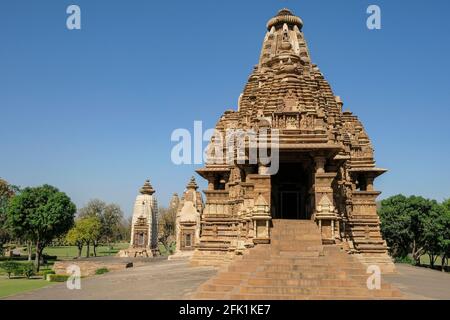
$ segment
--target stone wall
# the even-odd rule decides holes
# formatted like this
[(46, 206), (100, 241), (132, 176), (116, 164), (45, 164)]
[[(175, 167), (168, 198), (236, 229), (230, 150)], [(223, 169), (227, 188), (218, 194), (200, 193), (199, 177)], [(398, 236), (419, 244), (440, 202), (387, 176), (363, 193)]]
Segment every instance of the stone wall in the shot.
[(133, 267), (133, 263), (129, 261), (102, 261), (93, 259), (91, 260), (81, 260), (59, 261), (55, 262), (53, 269), (56, 274), (66, 275), (68, 267), (73, 265), (80, 266), (81, 276), (90, 276), (95, 275), (97, 269), (106, 268), (110, 271), (117, 271), (124, 270), (127, 268)]

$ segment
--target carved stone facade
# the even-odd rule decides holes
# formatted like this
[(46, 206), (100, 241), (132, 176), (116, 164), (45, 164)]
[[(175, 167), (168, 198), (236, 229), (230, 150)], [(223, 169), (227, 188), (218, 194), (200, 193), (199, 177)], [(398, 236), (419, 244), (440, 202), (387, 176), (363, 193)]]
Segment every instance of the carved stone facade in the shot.
[[(393, 270), (393, 265), (387, 254), (387, 246), (380, 233), (380, 222), (376, 209), (376, 199), (380, 192), (373, 190), (374, 179), (386, 171), (375, 166), (372, 144), (361, 122), (353, 113), (343, 110), (343, 101), (334, 94), (317, 65), (312, 63), (302, 29), (303, 21), (285, 8), (268, 22), (259, 62), (255, 67), (240, 97), (237, 111), (227, 110), (216, 125), (216, 131), (225, 134), (228, 129), (258, 129), (262, 127), (279, 130), (279, 140), (278, 144), (280, 167), (275, 175), (266, 175), (263, 164), (217, 162), (217, 153), (212, 154), (211, 161), (197, 171), (208, 183), (205, 208), (201, 216), (201, 229), (193, 262), (199, 264), (212, 264), (226, 261), (247, 248), (270, 241), (270, 219), (310, 219), (316, 221), (321, 230), (324, 244), (340, 245), (349, 253), (357, 255), (365, 264), (378, 263), (386, 270)], [(246, 155), (251, 151), (247, 147)]]
[(148, 179), (140, 190), (140, 194), (136, 198), (133, 211), (130, 248), (119, 252), (119, 256), (124, 257), (148, 257), (157, 255), (159, 253), (158, 244), (158, 206), (156, 198), (154, 195), (155, 191), (151, 185)]
[(180, 202), (179, 203), (176, 218), (176, 251), (175, 258), (178, 256), (190, 256), (198, 243), (199, 243), (200, 233), (200, 218), (203, 211), (204, 205), (201, 194), (198, 190), (198, 186), (193, 176), (188, 184)]

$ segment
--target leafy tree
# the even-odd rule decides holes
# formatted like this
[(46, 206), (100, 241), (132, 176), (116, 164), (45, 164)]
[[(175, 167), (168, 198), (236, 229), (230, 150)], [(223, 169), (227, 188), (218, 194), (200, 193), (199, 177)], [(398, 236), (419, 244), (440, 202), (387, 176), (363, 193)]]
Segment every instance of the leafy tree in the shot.
[(441, 255), (443, 248), (443, 243), (445, 235), (445, 211), (444, 207), (436, 203), (434, 207), (424, 219), (423, 217), (423, 229), (424, 251), (428, 254), (431, 268), (434, 268), (437, 258)]
[[(91, 216), (93, 217), (87, 217), (82, 219), (82, 224), (85, 236), (84, 239), (87, 246), (86, 258), (90, 256), (89, 245), (90, 244), (94, 244), (99, 238), (101, 234), (101, 222), (99, 218), (95, 216)], [(96, 257), (95, 247), (94, 245), (94, 251)]]
[(0, 178), (0, 256), (4, 255), (3, 247), (5, 243), (7, 243), (11, 236), (10, 231), (6, 223), (7, 217), (7, 207), (10, 200), (19, 190), (17, 187), (11, 185), (4, 180)]
[(402, 258), (406, 257), (410, 250), (411, 237), (409, 232), (410, 216), (408, 212), (408, 201), (406, 197), (402, 195), (397, 195), (384, 200), (381, 203), (381, 209), (380, 207), (379, 212), (381, 223), (381, 230), (384, 238), (387, 242), (390, 249), (390, 254), (395, 257)]
[(102, 240), (106, 242), (109, 246), (112, 241), (117, 240), (120, 236), (120, 229), (121, 223), (123, 219), (123, 213), (120, 207), (116, 204), (110, 204), (106, 206), (100, 219), (102, 227), (101, 230), (101, 236)]
[(86, 258), (90, 256), (89, 244), (90, 244), (97, 239), (101, 231), (101, 224), (99, 220), (96, 216), (87, 216), (79, 219), (75, 222), (75, 226), (68, 232), (66, 236), (66, 240), (68, 244), (77, 246), (78, 250), (78, 258), (80, 258), (82, 253), (82, 249), (85, 243), (88, 247), (87, 248)]
[(175, 240), (176, 224), (176, 208), (159, 208), (159, 219), (158, 224), (159, 228), (158, 233), (158, 239), (164, 246), (169, 253), (171, 245)]
[(435, 200), (431, 200), (416, 196), (406, 197), (402, 195), (398, 195), (389, 198), (382, 201), (380, 210), (381, 228), (383, 234), (389, 246), (393, 256), (403, 258), (410, 252), (416, 264), (420, 264), (420, 257), (428, 251), (435, 255), (437, 243), (436, 238), (436, 234), (442, 227), (439, 222), (439, 218), (442, 214), (442, 208)]
[(440, 244), (442, 256), (441, 259), (441, 263), (442, 271), (445, 271), (445, 266), (447, 265), (448, 267), (448, 261), (450, 257), (450, 199), (445, 200), (442, 205), (444, 212), (442, 220), (443, 227), (443, 231), (440, 236)]
[(94, 255), (97, 256), (96, 249), (100, 242), (103, 241), (109, 244), (114, 241), (119, 237), (120, 225), (121, 221), (123, 218), (123, 213), (121, 209), (118, 205), (114, 204), (108, 204), (98, 199), (90, 200), (87, 205), (80, 210), (79, 215), (81, 218), (86, 217), (97, 217), (101, 224), (101, 230), (99, 234), (97, 239), (93, 240), (92, 243), (94, 250)]
[(77, 257), (80, 258), (81, 256), (83, 247), (85, 242), (84, 235), (79, 225), (79, 222), (77, 221), (72, 229), (70, 229), (65, 238), (68, 245), (72, 245), (76, 246), (78, 250), (78, 254)]
[[(79, 217), (81, 218), (92, 217), (97, 217), (101, 222), (101, 218), (103, 215), (103, 213), (107, 204), (104, 202), (98, 199), (93, 199), (88, 202), (84, 207), (79, 210)], [(93, 240), (92, 242), (87, 242), (87, 251), (89, 254), (90, 250), (90, 245), (91, 243), (94, 247), (94, 256), (96, 256), (96, 248), (100, 239), (100, 235), (98, 235), (98, 238)]]
[(7, 215), (7, 223), (10, 227), (14, 235), (18, 236), (26, 234), (35, 245), (36, 252), (35, 263), (38, 272), (43, 249), (56, 237), (63, 235), (73, 226), (76, 207), (68, 196), (54, 187), (49, 185), (42, 186), (33, 188), (26, 188), (18, 195), (11, 199), (8, 206)]

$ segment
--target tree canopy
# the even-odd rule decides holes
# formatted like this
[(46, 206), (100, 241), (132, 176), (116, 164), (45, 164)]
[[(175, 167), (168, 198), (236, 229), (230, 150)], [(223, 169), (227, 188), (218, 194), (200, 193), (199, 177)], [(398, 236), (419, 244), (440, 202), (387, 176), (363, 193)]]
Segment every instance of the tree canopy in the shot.
[(444, 262), (449, 256), (445, 253), (448, 248), (448, 244), (450, 237), (448, 233), (450, 210), (450, 201), (440, 204), (436, 201), (417, 196), (406, 197), (402, 195), (397, 195), (382, 201), (379, 213), (381, 221), (381, 228), (383, 236), (386, 240), (391, 253), (394, 257), (403, 258), (411, 254), (416, 263), (420, 263), (420, 257), (425, 254), (430, 255), (430, 262), (432, 266), (438, 256), (442, 256)]
[(19, 190), (18, 188), (10, 184), (6, 181), (0, 178), (0, 255), (3, 255), (3, 247), (6, 242), (10, 239), (10, 231), (6, 223), (7, 219), (7, 210), (8, 204), (10, 200)]
[(62, 236), (73, 226), (76, 207), (68, 196), (54, 187), (49, 185), (32, 188), (26, 188), (19, 194), (12, 198), (8, 205), (7, 216), (7, 223), (13, 233), (17, 237), (25, 237), (36, 245), (36, 259), (35, 263), (38, 270), (43, 249), (56, 237)]
[(96, 248), (99, 242), (111, 243), (111, 242), (121, 238), (123, 233), (122, 228), (125, 223), (123, 216), (123, 212), (119, 206), (115, 204), (108, 204), (98, 199), (95, 199), (88, 202), (84, 207), (79, 210), (79, 218), (93, 217), (97, 217), (100, 222), (101, 227), (96, 239), (92, 241), (94, 248), (94, 253), (96, 256)]
[[(99, 236), (101, 232), (101, 223), (98, 217), (94, 216), (88, 216), (77, 220), (74, 227), (67, 233), (66, 238), (67, 243), (71, 245), (76, 245), (78, 249), (78, 257), (82, 256), (81, 255), (82, 249), (84, 244), (88, 245), (96, 240)], [(89, 256), (89, 252), (87, 252), (87, 256)]]

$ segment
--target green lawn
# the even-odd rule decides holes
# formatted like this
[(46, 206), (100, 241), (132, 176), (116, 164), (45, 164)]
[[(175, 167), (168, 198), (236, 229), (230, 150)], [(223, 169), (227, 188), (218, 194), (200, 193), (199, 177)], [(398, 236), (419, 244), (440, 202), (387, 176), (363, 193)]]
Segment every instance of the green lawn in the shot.
[[(430, 265), (430, 260), (428, 255), (423, 255), (422, 257), (421, 255), (420, 263), (423, 265)], [(441, 266), (442, 261), (441, 257), (439, 257), (436, 259), (435, 266)]]
[(28, 291), (41, 288), (47, 286), (54, 284), (49, 282), (41, 279), (27, 279), (23, 278), (17, 279), (9, 279), (0, 277), (0, 298), (2, 298), (19, 293)]
[[(58, 247), (48, 247), (44, 249), (44, 254), (52, 256), (56, 256), (60, 259), (72, 259), (78, 255), (78, 250), (76, 246), (60, 246)], [(113, 249), (108, 246), (101, 246), (97, 247), (97, 256), (105, 256), (116, 255), (120, 250), (125, 249), (129, 247), (129, 243), (117, 243), (112, 245)], [(82, 252), (82, 257), (86, 256), (87, 247), (84, 245)], [(93, 248), (91, 245), (90, 250), (90, 254), (93, 255)]]

